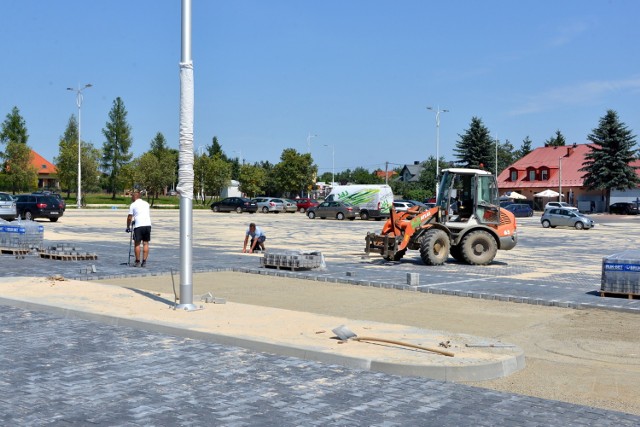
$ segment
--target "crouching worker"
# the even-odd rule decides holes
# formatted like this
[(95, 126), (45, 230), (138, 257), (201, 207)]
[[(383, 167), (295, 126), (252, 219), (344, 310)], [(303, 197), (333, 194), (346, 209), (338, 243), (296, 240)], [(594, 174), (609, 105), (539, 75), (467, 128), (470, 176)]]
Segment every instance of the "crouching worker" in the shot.
[(266, 236), (262, 230), (253, 223), (250, 223), (248, 230), (246, 231), (246, 235), (244, 241), (243, 249), (243, 253), (247, 252), (247, 244), (250, 237), (251, 239), (249, 249), (249, 253), (252, 253), (256, 250), (265, 250), (264, 241), (266, 240)]

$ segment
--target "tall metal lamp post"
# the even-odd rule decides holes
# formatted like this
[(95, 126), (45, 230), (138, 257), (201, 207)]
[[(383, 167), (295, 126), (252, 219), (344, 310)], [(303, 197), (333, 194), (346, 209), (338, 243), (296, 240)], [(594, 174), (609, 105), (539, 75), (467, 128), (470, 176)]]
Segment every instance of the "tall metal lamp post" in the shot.
[[(308, 153), (311, 154), (310, 143), (311, 145), (311, 138), (319, 136), (316, 134), (312, 134), (309, 132), (307, 137)], [(310, 197), (310, 193), (308, 190), (307, 195), (307, 197)], [(304, 192), (303, 193), (304, 195)]]
[(83, 90), (92, 87), (92, 84), (87, 84), (82, 87), (75, 89), (68, 86), (67, 90), (76, 92), (76, 101), (78, 109), (78, 157), (77, 198), (77, 208), (81, 209), (82, 194), (81, 185), (81, 107), (83, 99)]
[(439, 147), (440, 143), (439, 142), (440, 138), (439, 136), (440, 118), (440, 114), (444, 112), (449, 112), (449, 109), (440, 109), (439, 104), (435, 110), (433, 107), (425, 107), (429, 110), (435, 112), (436, 116), (436, 199), (439, 191), (439, 183), (438, 179), (440, 170), (439, 169)]
[(333, 143), (332, 145), (324, 144), (325, 147), (331, 147), (332, 149), (332, 181), (331, 185), (333, 188), (335, 181), (335, 146)]

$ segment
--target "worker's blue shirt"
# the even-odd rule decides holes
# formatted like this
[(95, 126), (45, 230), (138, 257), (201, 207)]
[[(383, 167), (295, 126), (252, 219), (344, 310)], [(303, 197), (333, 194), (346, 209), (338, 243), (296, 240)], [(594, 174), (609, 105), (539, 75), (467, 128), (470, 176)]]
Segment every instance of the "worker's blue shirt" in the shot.
[(251, 236), (252, 239), (256, 238), (265, 237), (266, 239), (266, 236), (260, 227), (256, 226), (254, 232), (250, 232), (252, 231), (249, 229), (247, 229), (246, 235), (249, 236)]

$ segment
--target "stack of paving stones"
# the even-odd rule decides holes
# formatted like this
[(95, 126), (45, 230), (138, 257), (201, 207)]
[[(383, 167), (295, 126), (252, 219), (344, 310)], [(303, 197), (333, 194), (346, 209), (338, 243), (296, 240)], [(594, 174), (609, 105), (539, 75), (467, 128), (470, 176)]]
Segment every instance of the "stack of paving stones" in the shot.
[(322, 254), (319, 252), (306, 253), (298, 250), (267, 250), (264, 255), (260, 260), (261, 267), (284, 268), (292, 270), (319, 268), (322, 264)]
[(630, 298), (634, 296), (640, 296), (640, 250), (630, 250), (611, 255), (603, 258), (602, 267), (601, 292), (602, 296), (607, 293), (627, 294)]
[(68, 261), (85, 260), (95, 260), (98, 258), (96, 253), (83, 252), (82, 248), (72, 245), (62, 243), (52, 246), (51, 246), (40, 252), (40, 257), (47, 259)]

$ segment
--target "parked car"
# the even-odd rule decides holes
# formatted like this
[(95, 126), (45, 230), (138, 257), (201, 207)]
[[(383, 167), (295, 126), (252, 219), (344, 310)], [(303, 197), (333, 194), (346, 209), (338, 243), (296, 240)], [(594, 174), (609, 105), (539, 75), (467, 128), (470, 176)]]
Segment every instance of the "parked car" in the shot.
[(532, 208), (527, 204), (509, 204), (503, 208), (513, 213), (515, 217), (529, 217), (533, 216), (534, 212)]
[(283, 199), (285, 204), (285, 211), (288, 213), (293, 213), (297, 212), (297, 204), (294, 200), (288, 199)]
[(296, 203), (298, 210), (298, 211), (303, 213), (307, 211), (307, 209), (311, 207), (315, 207), (319, 205), (319, 203), (317, 200), (309, 198), (298, 198), (300, 199), (296, 199)]
[(408, 202), (426, 209), (427, 207), (428, 206), (424, 203), (416, 200), (408, 199), (404, 200), (398, 200), (396, 201), (403, 202)]
[(552, 208), (545, 211), (541, 217), (541, 223), (544, 228), (553, 228), (560, 226), (574, 227), (577, 229), (588, 229), (593, 228), (595, 224), (592, 219), (576, 211), (570, 210), (563, 208)]
[(17, 214), (23, 219), (32, 220), (39, 218), (47, 218), (52, 222), (56, 222), (62, 216), (64, 212), (62, 204), (59, 199), (51, 195), (37, 194), (23, 194), (17, 196), (16, 201)]
[(10, 194), (6, 193), (0, 192), (0, 218), (6, 220), (11, 221), (17, 218), (17, 213), (16, 202)]
[(394, 201), (393, 204), (394, 208), (396, 212), (405, 212), (409, 209), (415, 206), (413, 203), (405, 201)]
[(256, 203), (248, 198), (236, 197), (229, 197), (216, 202), (211, 204), (211, 209), (215, 212), (229, 212), (234, 211), (238, 213), (246, 212), (253, 213), (257, 212), (258, 208)]
[(284, 200), (279, 198), (265, 197), (258, 197), (253, 199), (257, 204), (258, 210), (264, 213), (274, 212), (277, 213), (282, 212), (286, 212), (286, 209)]
[(62, 205), (62, 207), (63, 213), (66, 209), (66, 203), (64, 199), (59, 193), (55, 193), (51, 191), (45, 190), (41, 190), (39, 191), (35, 191), (31, 194), (42, 195), (48, 195), (57, 198)]
[(347, 219), (352, 220), (359, 216), (360, 210), (358, 207), (342, 201), (328, 201), (321, 203), (315, 207), (310, 207), (307, 211), (307, 216), (311, 219), (318, 217), (322, 219), (329, 218), (335, 218), (339, 220)]
[(548, 202), (545, 206), (545, 211), (551, 208), (561, 208), (573, 211), (578, 212), (578, 208), (572, 206), (565, 202)]
[(609, 206), (609, 212), (612, 214), (635, 215), (637, 215), (639, 211), (638, 207), (635, 203), (623, 202), (617, 202), (619, 203), (614, 203)]

